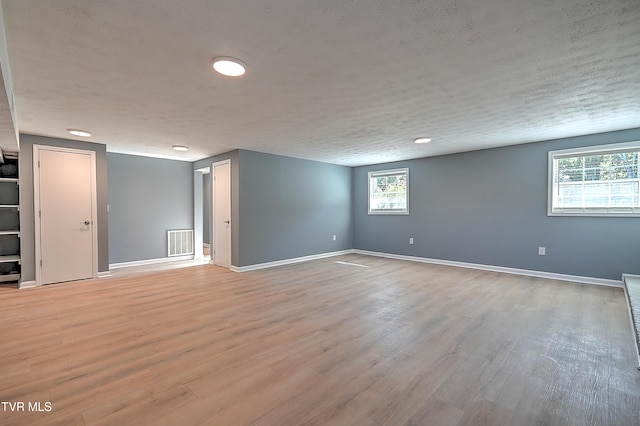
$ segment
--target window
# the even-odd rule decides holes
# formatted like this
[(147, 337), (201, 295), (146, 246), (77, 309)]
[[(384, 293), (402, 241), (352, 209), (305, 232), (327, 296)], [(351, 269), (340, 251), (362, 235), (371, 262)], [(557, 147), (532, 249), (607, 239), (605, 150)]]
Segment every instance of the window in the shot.
[(403, 169), (387, 170), (368, 173), (369, 197), (369, 214), (408, 214), (408, 167)]
[(640, 152), (640, 142), (627, 143), (549, 152), (549, 215), (568, 215), (615, 216), (640, 216), (640, 176), (639, 172)]

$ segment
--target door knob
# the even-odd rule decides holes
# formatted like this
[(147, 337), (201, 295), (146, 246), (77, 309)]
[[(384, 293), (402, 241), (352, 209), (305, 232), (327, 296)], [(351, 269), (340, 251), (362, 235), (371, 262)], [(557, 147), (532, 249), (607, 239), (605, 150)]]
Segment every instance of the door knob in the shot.
[(229, 220), (225, 220), (224, 222), (223, 220), (223, 223), (228, 224), (230, 224), (230, 221)]
[(88, 225), (87, 226), (91, 224), (92, 223), (88, 220), (85, 220), (84, 223), (84, 225)]

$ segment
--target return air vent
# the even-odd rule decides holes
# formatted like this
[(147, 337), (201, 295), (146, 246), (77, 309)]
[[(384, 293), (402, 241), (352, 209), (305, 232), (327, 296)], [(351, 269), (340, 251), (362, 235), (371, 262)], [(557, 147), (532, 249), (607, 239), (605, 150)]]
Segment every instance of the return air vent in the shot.
[(168, 256), (170, 257), (174, 256), (191, 255), (194, 253), (193, 248), (193, 230), (167, 230), (168, 250)]

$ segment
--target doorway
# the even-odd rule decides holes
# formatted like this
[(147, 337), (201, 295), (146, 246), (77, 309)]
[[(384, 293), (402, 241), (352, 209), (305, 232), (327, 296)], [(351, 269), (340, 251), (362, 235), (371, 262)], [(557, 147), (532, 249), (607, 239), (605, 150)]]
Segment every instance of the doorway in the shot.
[(211, 262), (211, 239), (212, 211), (211, 213), (212, 205), (212, 182), (210, 170), (208, 167), (205, 172), (202, 173), (202, 196), (203, 200), (202, 205), (202, 233), (203, 237), (202, 241), (203, 251), (203, 259), (207, 262)]
[(224, 160), (226, 161), (217, 162), (212, 165), (212, 188), (213, 192), (212, 197), (213, 204), (212, 213), (213, 222), (212, 231), (212, 241), (213, 243), (211, 256), (214, 264), (227, 268), (231, 268), (231, 229), (232, 225), (231, 220), (231, 160)]
[(35, 225), (36, 285), (79, 280), (97, 277), (97, 209), (96, 186), (96, 152), (57, 147), (34, 145), (34, 210), (36, 218)]

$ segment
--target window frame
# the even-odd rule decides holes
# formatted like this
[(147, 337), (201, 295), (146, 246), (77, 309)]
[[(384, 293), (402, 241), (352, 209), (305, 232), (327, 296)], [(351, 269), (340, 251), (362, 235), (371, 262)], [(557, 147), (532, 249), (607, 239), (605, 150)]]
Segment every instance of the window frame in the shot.
[[(368, 194), (368, 215), (409, 215), (409, 168), (398, 168), (396, 169), (389, 169), (373, 171), (369, 171), (367, 176)], [(371, 205), (373, 187), (372, 186), (372, 179), (383, 176), (392, 176), (395, 175), (397, 176), (401, 175), (405, 175), (406, 182), (405, 199), (405, 209), (401, 210), (372, 210)]]
[(635, 150), (640, 151), (640, 141), (635, 141), (631, 142), (619, 143), (605, 145), (601, 145), (549, 151), (548, 156), (547, 216), (554, 216), (595, 217), (640, 217), (640, 206), (636, 206), (628, 207), (629, 211), (622, 211), (624, 208), (617, 210), (606, 207), (599, 208), (595, 207), (591, 208), (577, 208), (573, 209), (569, 208), (554, 208), (553, 202), (554, 200), (553, 193), (554, 189), (555, 161), (559, 159), (593, 155), (602, 155)]

